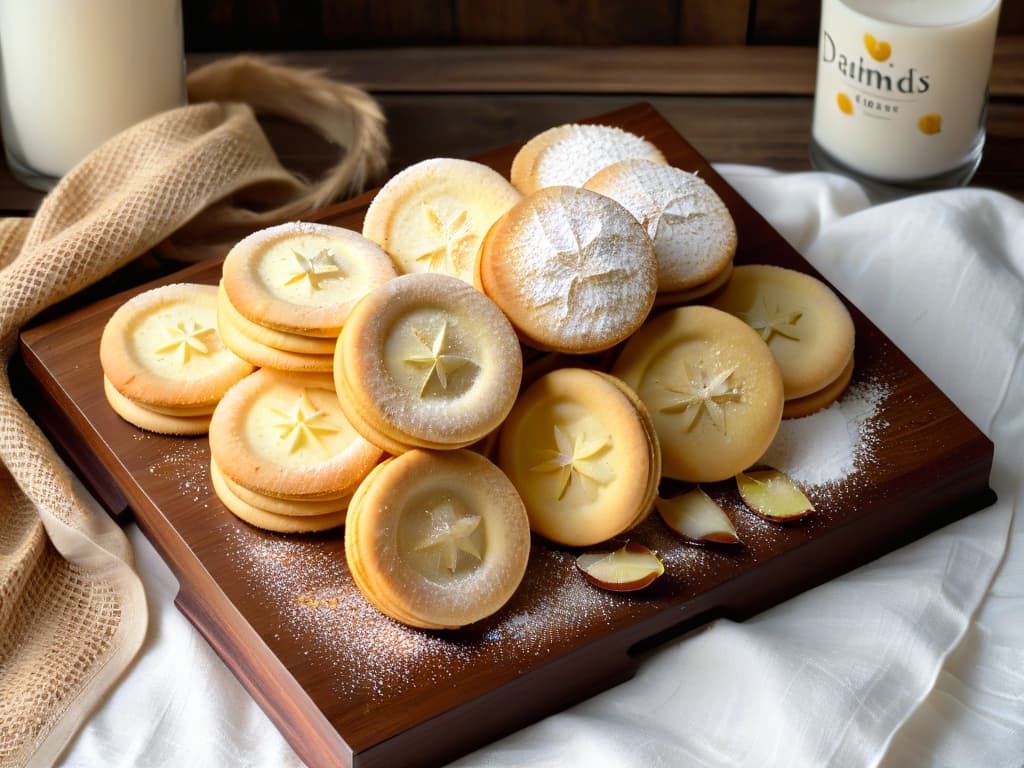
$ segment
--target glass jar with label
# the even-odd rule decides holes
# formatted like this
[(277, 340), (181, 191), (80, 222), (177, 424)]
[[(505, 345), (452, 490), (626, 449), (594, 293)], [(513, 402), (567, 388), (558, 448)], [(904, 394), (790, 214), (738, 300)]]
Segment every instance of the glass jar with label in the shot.
[(811, 158), (814, 166), (886, 185), (927, 189), (950, 187), (968, 183), (980, 163), (985, 137), (985, 120), (989, 79), (1001, 0), (823, 0), (812, 134)]

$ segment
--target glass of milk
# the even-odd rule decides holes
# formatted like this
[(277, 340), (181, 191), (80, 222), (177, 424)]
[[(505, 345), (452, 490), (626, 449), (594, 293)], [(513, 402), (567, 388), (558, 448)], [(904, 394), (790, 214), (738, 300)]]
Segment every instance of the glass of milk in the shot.
[(823, 0), (811, 147), (811, 162), (818, 168), (840, 172), (888, 187), (934, 189), (967, 184), (980, 163), (985, 136), (985, 120), (989, 79), (1001, 0)]
[(185, 103), (183, 32), (180, 0), (0, 0), (0, 67), (2, 71), (2, 99), (0, 105), (3, 140), (8, 166), (15, 177), (32, 187), (45, 191), (102, 142), (142, 119)]

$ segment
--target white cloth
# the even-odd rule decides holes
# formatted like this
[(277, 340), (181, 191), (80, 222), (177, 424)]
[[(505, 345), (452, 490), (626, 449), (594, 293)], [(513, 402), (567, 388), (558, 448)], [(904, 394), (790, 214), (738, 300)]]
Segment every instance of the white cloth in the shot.
[[(779, 231), (898, 344), (996, 444), (992, 486), (1000, 498), (995, 505), (740, 624), (722, 620), (645, 657), (636, 678), (456, 761), (456, 767), (566, 766), (656, 768), (660, 766), (852, 766), (979, 766), (1007, 768), (1024, 766), (1024, 525), (1014, 512), (1024, 501), (1024, 206), (1006, 196), (980, 189), (953, 190), (872, 206), (859, 186), (841, 177), (817, 173), (783, 174), (735, 165), (718, 169)], [(173, 604), (175, 579), (134, 526), (128, 527), (152, 604), (152, 625), (140, 660), (72, 744), (63, 763), (69, 766), (272, 766), (300, 765), (278, 732)]]

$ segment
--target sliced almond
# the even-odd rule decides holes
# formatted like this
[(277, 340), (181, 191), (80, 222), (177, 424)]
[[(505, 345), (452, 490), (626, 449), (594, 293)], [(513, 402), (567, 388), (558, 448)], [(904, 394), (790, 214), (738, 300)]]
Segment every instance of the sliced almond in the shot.
[(772, 468), (739, 473), (736, 478), (739, 492), (747, 506), (756, 514), (772, 522), (786, 522), (799, 519), (814, 511), (814, 507), (801, 490), (787, 474)]
[(612, 591), (634, 591), (646, 587), (664, 573), (664, 565), (656, 555), (644, 545), (633, 542), (628, 542), (615, 550), (591, 550), (578, 556), (576, 562), (577, 566), (589, 581), (599, 587)]
[(676, 533), (686, 539), (695, 542), (711, 542), (721, 544), (737, 544), (740, 540), (733, 522), (724, 510), (699, 486), (667, 499), (658, 497), (655, 502), (655, 506), (665, 523)]

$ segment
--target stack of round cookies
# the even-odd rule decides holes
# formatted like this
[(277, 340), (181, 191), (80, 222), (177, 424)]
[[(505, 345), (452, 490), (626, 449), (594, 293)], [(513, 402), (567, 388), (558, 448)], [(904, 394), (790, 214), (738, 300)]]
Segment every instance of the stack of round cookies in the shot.
[(711, 304), (742, 319), (760, 335), (780, 365), (783, 381), (785, 401), (783, 414), (786, 418), (804, 416), (828, 406), (842, 394), (853, 375), (855, 333), (852, 319), (846, 307), (829, 287), (815, 277), (795, 270), (769, 265), (745, 265), (736, 268), (726, 287), (712, 300)]
[(357, 486), (383, 456), (382, 451), (357, 433), (344, 417), (330, 374), (300, 374), (261, 369), (231, 388), (217, 406), (210, 425), (211, 475), (216, 493), (230, 511), (255, 526), (277, 532), (303, 532), (323, 530), (344, 524), (348, 501)]
[(437, 273), (406, 274), (378, 287), (355, 307), (339, 338), (333, 371), (342, 407), (352, 424), (369, 440), (390, 453), (398, 454), (412, 448), (453, 449), (468, 446), (488, 436), (500, 426), (517, 396), (522, 373), (522, 354), (515, 334), (507, 319), (493, 302), (461, 280)]
[(261, 230), (241, 240), (229, 252), (224, 261), (218, 303), (218, 320), (225, 343), (241, 357), (257, 366), (295, 372), (331, 372), (336, 340), (352, 307), (366, 293), (397, 275), (389, 255), (359, 234), (343, 228), (305, 222), (294, 222)]
[(104, 393), (113, 410), (125, 420), (143, 429), (163, 434), (197, 435), (206, 433), (216, 404), (227, 390), (253, 370), (252, 365), (235, 355), (222, 341), (217, 329), (216, 288), (204, 285), (176, 283), (149, 290), (135, 296), (117, 309), (104, 327), (100, 344), (100, 361), (104, 376)]

